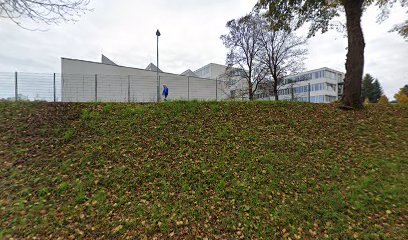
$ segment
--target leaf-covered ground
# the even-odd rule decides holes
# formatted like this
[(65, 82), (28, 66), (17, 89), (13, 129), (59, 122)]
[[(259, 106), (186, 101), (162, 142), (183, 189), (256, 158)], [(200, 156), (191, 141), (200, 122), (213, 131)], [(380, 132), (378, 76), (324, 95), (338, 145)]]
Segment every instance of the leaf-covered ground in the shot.
[(60, 104), (34, 103), (0, 103), (0, 239), (70, 239), (167, 239), (282, 239), (349, 239), (408, 239), (408, 208), (408, 106), (370, 106), (360, 111), (340, 111), (333, 105), (324, 105), (277, 102), (170, 102), (158, 104)]

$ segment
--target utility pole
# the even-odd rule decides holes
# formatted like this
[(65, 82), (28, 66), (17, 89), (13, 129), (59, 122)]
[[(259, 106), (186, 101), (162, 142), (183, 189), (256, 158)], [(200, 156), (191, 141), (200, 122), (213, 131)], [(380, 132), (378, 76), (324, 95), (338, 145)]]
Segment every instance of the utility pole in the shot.
[(157, 64), (156, 69), (157, 67), (156, 71), (157, 79), (157, 102), (160, 102), (160, 94), (159, 77), (159, 38), (161, 35), (160, 31), (157, 29), (156, 33), (157, 39)]

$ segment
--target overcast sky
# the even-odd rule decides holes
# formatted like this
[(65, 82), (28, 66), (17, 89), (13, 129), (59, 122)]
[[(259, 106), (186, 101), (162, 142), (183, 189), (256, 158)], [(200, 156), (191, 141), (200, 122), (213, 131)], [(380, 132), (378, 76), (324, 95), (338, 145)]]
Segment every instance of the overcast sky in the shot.
[[(60, 72), (60, 58), (64, 57), (94, 61), (100, 61), (101, 52), (120, 65), (143, 68), (156, 60), (156, 29), (159, 28), (162, 34), (160, 38), (160, 68), (165, 72), (180, 73), (188, 69), (195, 70), (209, 62), (225, 64), (226, 51), (219, 37), (227, 32), (225, 25), (228, 20), (242, 16), (250, 11), (257, 0), (154, 0), (146, 1), (124, 0), (117, 1), (99, 0), (91, 0), (91, 6), (94, 10), (81, 17), (77, 23), (63, 23), (57, 26), (46, 26), (49, 31), (27, 31), (4, 19), (0, 19), (0, 72), (12, 72), (16, 71), (41, 73), (48, 72)], [(395, 33), (388, 32), (394, 24), (402, 22), (408, 18), (403, 8), (397, 7), (392, 9), (390, 18), (381, 24), (376, 24), (377, 9), (371, 8), (366, 11), (363, 18), (363, 26), (366, 43), (365, 60), (365, 72), (379, 79), (387, 95), (390, 99), (404, 84), (408, 84), (408, 42)], [(333, 31), (311, 38), (308, 45), (309, 53), (306, 63), (307, 70), (323, 67), (328, 67), (344, 72), (347, 41), (343, 34)]]

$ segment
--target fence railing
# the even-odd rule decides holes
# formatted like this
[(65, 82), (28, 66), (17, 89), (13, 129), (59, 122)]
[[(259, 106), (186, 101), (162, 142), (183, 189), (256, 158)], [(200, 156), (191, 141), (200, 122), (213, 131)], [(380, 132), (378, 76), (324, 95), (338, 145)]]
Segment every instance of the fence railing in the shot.
[[(216, 79), (208, 79), (176, 75), (168, 75), (156, 77), (127, 75), (128, 76), (95, 74), (96, 75), (45, 73), (0, 73), (0, 100), (5, 101), (37, 101), (60, 102), (155, 102), (162, 99), (161, 94), (165, 84), (169, 89), (169, 94), (168, 99), (173, 100), (221, 100), (229, 98), (229, 91), (226, 82)], [(159, 97), (158, 94), (157, 88), (159, 88)]]
[(17, 101), (17, 100), (28, 101), (46, 101), (53, 102), (61, 101), (61, 75), (54, 73), (48, 74), (40, 73), (28, 73), (20, 72), (8, 73), (0, 72), (0, 100)]
[[(78, 74), (38, 73), (28, 73), (20, 72), (8, 73), (0, 72), (0, 101), (37, 101), (60, 102), (153, 102), (162, 101), (161, 93), (165, 84), (169, 89), (168, 100), (218, 100), (235, 99), (244, 100), (248, 99), (248, 92), (244, 82), (233, 82), (216, 79), (209, 79), (170, 74), (161, 74), (158, 80), (156, 76), (126, 75), (112, 75), (94, 74), (90, 75)], [(338, 99), (337, 89), (325, 83), (308, 84), (300, 87), (294, 84), (281, 86), (278, 96), (279, 100), (290, 101), (315, 102), (315, 103), (332, 102)], [(274, 100), (274, 96), (269, 85), (265, 84), (254, 93), (254, 98), (258, 100)]]

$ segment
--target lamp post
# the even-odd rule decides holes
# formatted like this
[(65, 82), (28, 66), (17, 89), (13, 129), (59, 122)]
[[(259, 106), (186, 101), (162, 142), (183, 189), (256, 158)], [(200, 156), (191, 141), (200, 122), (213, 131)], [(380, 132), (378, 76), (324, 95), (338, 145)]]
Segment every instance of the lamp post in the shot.
[(159, 77), (159, 46), (158, 48), (159, 40), (159, 36), (161, 36), (161, 34), (159, 30), (157, 29), (156, 33), (157, 39), (157, 64), (156, 68), (157, 80), (157, 102), (160, 102), (160, 94)]

